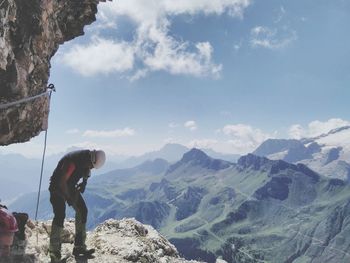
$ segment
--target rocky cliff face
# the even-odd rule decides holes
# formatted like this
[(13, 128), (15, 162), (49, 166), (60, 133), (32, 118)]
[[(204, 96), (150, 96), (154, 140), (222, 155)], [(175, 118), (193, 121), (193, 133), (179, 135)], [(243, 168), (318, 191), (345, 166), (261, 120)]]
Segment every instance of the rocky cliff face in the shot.
[[(88, 262), (121, 263), (133, 262), (150, 263), (200, 263), (197, 261), (190, 261), (180, 258), (175, 246), (173, 245), (150, 226), (144, 225), (133, 219), (111, 220), (106, 221), (98, 226), (94, 231), (88, 233), (87, 240), (88, 247), (96, 249), (94, 260), (89, 258)], [(16, 261), (25, 263), (34, 262), (49, 262), (48, 248), (51, 222), (40, 222), (36, 224), (29, 222), (26, 229), (27, 241), (17, 246), (25, 250), (13, 250), (12, 253)], [(74, 240), (74, 221), (69, 221), (65, 223), (65, 230), (63, 234), (63, 241), (62, 254), (68, 258), (67, 262), (77, 262), (72, 255), (73, 244)]]
[[(0, 2), (0, 105), (34, 96), (45, 92), (49, 76), (50, 60), (57, 50), (60, 44), (84, 33), (83, 29), (85, 25), (92, 23), (96, 19), (97, 5), (100, 0), (81, 0), (77, 1), (63, 0), (58, 1), (50, 0), (5, 0)], [(26, 141), (35, 136), (46, 127), (48, 114), (48, 96), (43, 96), (26, 103), (0, 110), (0, 145), (7, 145), (13, 143)]]

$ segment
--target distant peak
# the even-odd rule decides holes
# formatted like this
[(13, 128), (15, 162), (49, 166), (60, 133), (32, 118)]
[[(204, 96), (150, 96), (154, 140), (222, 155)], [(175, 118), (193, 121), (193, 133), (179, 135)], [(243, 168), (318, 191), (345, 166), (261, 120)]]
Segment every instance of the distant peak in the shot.
[(293, 139), (268, 139), (262, 143), (253, 153), (253, 154), (261, 156), (267, 156), (275, 153), (280, 152), (291, 149), (292, 148), (298, 148), (303, 147), (303, 145), (300, 141)]
[(238, 164), (240, 168), (247, 169), (259, 170), (264, 171), (268, 171), (272, 175), (277, 174), (288, 169), (293, 170), (296, 172), (299, 172), (311, 178), (315, 181), (319, 181), (319, 175), (315, 172), (303, 164), (299, 163), (297, 165), (289, 163), (285, 161), (281, 160), (271, 160), (265, 157), (257, 156), (253, 154), (250, 154), (243, 156), (238, 160)]
[(192, 149), (183, 155), (182, 161), (186, 161), (197, 160), (206, 160), (211, 158), (207, 155), (207, 154), (200, 150), (196, 148), (194, 148)]
[(165, 144), (162, 148), (163, 150), (166, 149), (172, 149), (176, 148), (177, 149), (187, 149), (187, 150), (189, 149), (185, 146), (181, 144), (173, 143), (167, 143), (169, 144)]
[(204, 168), (212, 170), (218, 170), (225, 169), (232, 165), (230, 162), (218, 159), (214, 159), (210, 157), (205, 153), (203, 151), (196, 148), (194, 148), (189, 151), (185, 153), (180, 161), (174, 164), (168, 169), (168, 173), (172, 172), (178, 168), (184, 165), (198, 166)]

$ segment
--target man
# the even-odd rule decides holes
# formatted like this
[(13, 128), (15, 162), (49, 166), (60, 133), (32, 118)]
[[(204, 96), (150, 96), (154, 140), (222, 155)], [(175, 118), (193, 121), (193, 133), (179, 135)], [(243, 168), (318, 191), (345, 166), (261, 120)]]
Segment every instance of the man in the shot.
[(86, 224), (88, 211), (84, 200), (81, 195), (85, 190), (86, 185), (91, 173), (90, 170), (93, 168), (99, 169), (104, 163), (106, 158), (103, 151), (80, 150), (66, 154), (59, 162), (50, 180), (50, 185), (49, 189), (50, 193), (50, 201), (53, 207), (54, 216), (52, 224), (50, 239), (50, 245), (49, 249), (51, 262), (64, 262), (61, 258), (61, 234), (63, 230), (63, 226), (65, 215), (66, 201), (69, 206), (72, 206), (76, 213), (75, 220), (75, 239), (73, 253), (74, 256), (90, 256), (94, 253), (95, 249), (87, 249), (85, 242), (86, 238)]

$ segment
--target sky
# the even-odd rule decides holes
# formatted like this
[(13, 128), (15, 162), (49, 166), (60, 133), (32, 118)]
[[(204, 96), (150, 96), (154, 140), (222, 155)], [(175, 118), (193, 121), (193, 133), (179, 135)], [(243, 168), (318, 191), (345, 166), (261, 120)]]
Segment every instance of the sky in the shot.
[[(136, 155), (159, 148), (166, 143), (180, 143), (190, 147), (211, 148), (219, 152), (244, 154), (252, 151), (267, 138), (299, 138), (316, 136), (335, 128), (350, 124), (350, 113), (348, 109), (350, 94), (350, 36), (348, 28), (350, 24), (350, 1), (342, 0), (254, 0), (120, 0), (99, 4), (96, 23), (85, 27), (85, 34), (61, 46), (52, 60), (50, 82), (55, 84), (57, 91), (52, 96), (48, 135), (48, 154), (60, 153), (71, 147), (99, 148), (105, 150), (109, 156)], [(18, 152), (31, 157), (41, 157), (44, 137), (42, 133), (29, 142), (0, 148), (0, 152)]]

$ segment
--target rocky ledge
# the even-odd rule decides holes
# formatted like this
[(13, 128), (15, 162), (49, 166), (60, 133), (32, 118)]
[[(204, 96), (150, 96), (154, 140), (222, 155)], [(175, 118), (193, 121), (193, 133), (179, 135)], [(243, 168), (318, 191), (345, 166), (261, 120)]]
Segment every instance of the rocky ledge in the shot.
[[(50, 60), (57, 50), (60, 44), (84, 34), (84, 26), (96, 20), (97, 5), (100, 1), (104, 2), (106, 0), (81, 0), (77, 1), (65, 0), (5, 0), (0, 2), (0, 106), (38, 95), (46, 91), (49, 76)], [(46, 130), (48, 111), (48, 96), (42, 96), (29, 102), (7, 108), (0, 107), (0, 145), (6, 145), (17, 142), (24, 142), (35, 136), (42, 130)]]
[[(126, 219), (118, 220), (110, 219), (101, 224), (94, 230), (87, 235), (87, 243), (88, 247), (96, 249), (94, 260), (89, 258), (88, 262), (93, 263), (97, 262), (112, 263), (140, 262), (141, 263), (200, 263), (197, 261), (190, 261), (180, 257), (175, 247), (167, 239), (162, 236), (152, 227), (148, 225), (144, 225), (134, 219)], [(18, 246), (26, 249), (22, 253), (18, 250), (13, 249), (13, 257), (17, 257), (16, 262), (22, 262), (26, 263), (33, 262), (49, 262), (48, 250), (49, 240), (49, 235), (51, 228), (51, 222), (39, 222), (35, 224), (29, 221), (26, 227), (26, 242)], [(68, 257), (67, 262), (79, 262), (72, 255), (74, 236), (74, 220), (66, 221), (63, 236), (62, 254)]]

